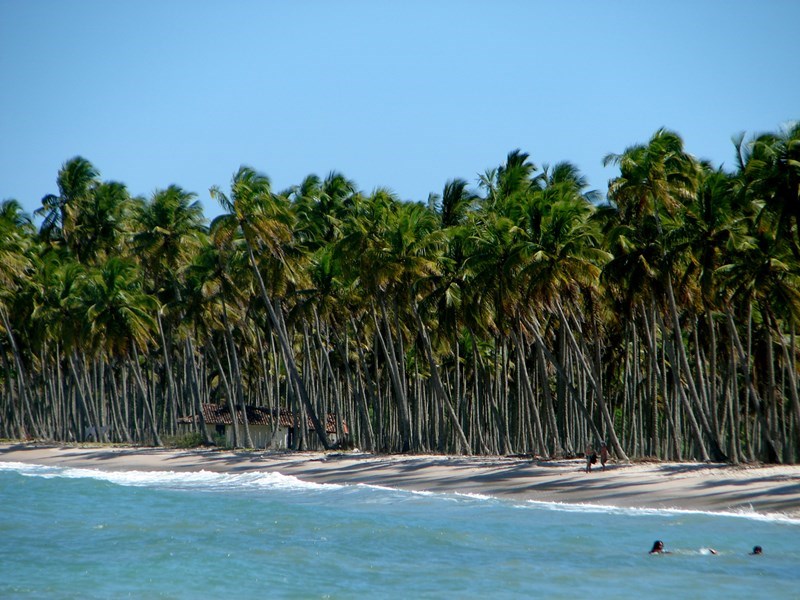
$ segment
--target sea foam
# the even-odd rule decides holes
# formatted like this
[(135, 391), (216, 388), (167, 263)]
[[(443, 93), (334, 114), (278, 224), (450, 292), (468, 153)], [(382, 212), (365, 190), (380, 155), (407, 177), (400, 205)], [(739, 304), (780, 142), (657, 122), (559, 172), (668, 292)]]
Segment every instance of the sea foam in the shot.
[(546, 501), (527, 500), (525, 505), (532, 508), (564, 512), (572, 512), (606, 514), (614, 514), (630, 516), (671, 516), (694, 515), (707, 515), (717, 517), (743, 518), (756, 521), (771, 522), (800, 526), (800, 519), (780, 513), (759, 513), (752, 509), (741, 509), (722, 511), (708, 511), (693, 509), (667, 508), (621, 507), (606, 505), (582, 503), (566, 503)]
[[(493, 496), (476, 493), (443, 493), (399, 489), (372, 484), (359, 483), (354, 485), (310, 482), (276, 472), (223, 473), (207, 471), (106, 471), (95, 469), (51, 466), (14, 462), (0, 462), (0, 471), (15, 471), (24, 476), (48, 478), (88, 478), (123, 486), (160, 488), (178, 490), (215, 491), (273, 490), (296, 491), (329, 491), (347, 489), (372, 489), (404, 495), (437, 497), (444, 500), (503, 501)], [(528, 500), (521, 503), (517, 501), (510, 503), (517, 508), (579, 513), (636, 516), (664, 516), (705, 515), (735, 518), (800, 526), (800, 519), (780, 513), (760, 513), (750, 509), (740, 509), (725, 511), (707, 511), (694, 509), (621, 507), (595, 504)]]
[(103, 481), (123, 486), (215, 491), (233, 491), (247, 489), (316, 490), (331, 490), (344, 487), (338, 484), (322, 484), (303, 481), (295, 477), (274, 472), (220, 473), (202, 470), (182, 472), (172, 471), (143, 471), (139, 470), (121, 471), (106, 471), (94, 469), (49, 466), (9, 462), (0, 462), (0, 470), (15, 471), (24, 476), (51, 478), (85, 478)]

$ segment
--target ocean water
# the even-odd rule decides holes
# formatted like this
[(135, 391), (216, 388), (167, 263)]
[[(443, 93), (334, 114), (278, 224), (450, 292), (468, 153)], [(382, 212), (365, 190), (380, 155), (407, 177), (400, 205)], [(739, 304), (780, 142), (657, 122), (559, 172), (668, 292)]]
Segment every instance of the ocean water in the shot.
[[(239, 474), (139, 472), (116, 473), (0, 462), (0, 598), (643, 598), (800, 598), (800, 520), (750, 514), (724, 515), (695, 512), (616, 509), (501, 500), (487, 497), (406, 492), (360, 485), (347, 486), (310, 484), (274, 473)], [(648, 556), (654, 539), (662, 539), (671, 555)], [(762, 556), (747, 555), (756, 543), (765, 548)], [(710, 545), (719, 552), (715, 556), (702, 549)]]

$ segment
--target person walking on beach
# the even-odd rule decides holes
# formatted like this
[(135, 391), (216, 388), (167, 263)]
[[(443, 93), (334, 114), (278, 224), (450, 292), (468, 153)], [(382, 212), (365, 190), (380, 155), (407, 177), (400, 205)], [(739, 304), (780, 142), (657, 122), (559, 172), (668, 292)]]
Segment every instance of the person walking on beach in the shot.
[(601, 470), (605, 472), (606, 464), (608, 457), (608, 449), (605, 441), (601, 441), (600, 446), (600, 456)]
[(589, 444), (586, 448), (585, 454), (586, 462), (586, 467), (585, 472), (587, 473), (591, 472), (592, 463), (594, 465), (597, 461), (597, 454), (593, 447)]

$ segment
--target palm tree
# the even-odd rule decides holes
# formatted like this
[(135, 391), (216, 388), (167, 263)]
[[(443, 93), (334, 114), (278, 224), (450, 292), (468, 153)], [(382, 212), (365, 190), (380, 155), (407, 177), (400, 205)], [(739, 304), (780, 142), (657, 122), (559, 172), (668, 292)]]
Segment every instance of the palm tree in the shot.
[(78, 217), (90, 199), (92, 193), (100, 182), (99, 173), (87, 159), (77, 156), (65, 162), (58, 173), (57, 184), (59, 191), (58, 195), (48, 194), (42, 198), (42, 207), (35, 211), (35, 215), (44, 217), (40, 230), (40, 234), (45, 241), (61, 241), (71, 248), (79, 241), (75, 236)]
[[(430, 332), (438, 329), (438, 324), (428, 327), (422, 317), (420, 305), (426, 298), (436, 293), (436, 281), (440, 278), (445, 255), (447, 237), (438, 226), (436, 215), (420, 204), (401, 204), (394, 230), (390, 232), (390, 261), (400, 265), (401, 271), (395, 278), (396, 288), (389, 293), (396, 299), (396, 306), (409, 305), (417, 325), (417, 331), (430, 371), (434, 390), (439, 399), (440, 413), (447, 416), (456, 435), (457, 451), (470, 453), (470, 445), (461, 426), (450, 395), (443, 383), (438, 358), (434, 353)], [(444, 450), (444, 436), (440, 434), (439, 449)]]
[(240, 232), (244, 240), (253, 272), (273, 329), (278, 338), (285, 363), (294, 386), (324, 448), (332, 448), (324, 426), (311, 401), (308, 391), (297, 367), (293, 349), (279, 308), (273, 304), (260, 270), (255, 253), (265, 254), (281, 265), (286, 265), (285, 258), (292, 236), (292, 216), (286, 199), (272, 194), (270, 181), (267, 176), (243, 165), (232, 178), (230, 199), (217, 186), (210, 189), (211, 196), (218, 200), (227, 213), (219, 217), (212, 226), (228, 231), (230, 237)]
[[(397, 406), (400, 426), (401, 450), (406, 453), (416, 445), (417, 432), (413, 429), (404, 372), (405, 367), (404, 332), (400, 330), (398, 307), (406, 308), (409, 304), (396, 301), (392, 294), (401, 284), (400, 279), (404, 273), (404, 262), (407, 257), (396, 255), (403, 252), (402, 234), (398, 227), (398, 211), (402, 210), (396, 197), (388, 189), (377, 189), (368, 197), (356, 197), (351, 217), (345, 225), (342, 237), (335, 246), (335, 258), (344, 266), (344, 276), (352, 281), (361, 289), (375, 324), (375, 335), (379, 344), (379, 350), (385, 358)], [(396, 318), (393, 322), (391, 318), (394, 309)]]
[(34, 229), (30, 217), (22, 209), (21, 205), (15, 200), (11, 199), (0, 202), (0, 288), (9, 292), (15, 288), (17, 280), (24, 275), (25, 271), (30, 267), (30, 261), (26, 254), (33, 240)]
[(103, 182), (96, 185), (80, 207), (72, 207), (72, 226), (70, 239), (70, 247), (76, 259), (83, 263), (101, 264), (105, 258), (119, 253), (126, 231), (127, 219), (132, 203), (125, 185), (117, 182)]
[[(539, 168), (519, 149), (479, 179), (480, 197), (461, 179), (452, 179), (425, 203), (403, 203), (387, 188), (363, 195), (343, 174), (311, 175), (283, 193), (274, 193), (267, 177), (245, 166), (233, 175), (229, 193), (210, 190), (226, 211), (208, 230), (195, 195), (173, 185), (144, 198), (131, 198), (123, 183), (104, 182), (91, 162), (76, 156), (60, 166), (57, 192), (42, 198), (40, 238), (16, 201), (0, 202), (0, 419), (3, 435), (83, 440), (92, 428), (110, 426), (112, 438), (150, 442), (175, 429), (177, 416), (202, 415), (202, 404), (224, 397), (246, 419), (245, 403), (294, 408), (304, 436), (307, 414), (322, 445), (329, 448), (325, 415), (333, 410), (340, 439), (346, 422), (359, 446), (394, 451), (570, 454), (580, 449), (580, 439), (605, 436), (617, 454), (673, 458), (797, 460), (800, 425), (796, 327), (800, 314), (800, 125), (793, 124), (777, 132), (737, 138), (738, 171), (730, 174), (692, 159), (677, 133), (661, 129), (646, 142), (605, 158), (620, 169), (609, 188), (609, 204), (599, 206), (583, 175), (569, 162)], [(252, 445), (246, 425), (242, 436), (239, 417), (234, 445)]]
[[(578, 325), (582, 319), (584, 299), (590, 308), (597, 305), (599, 293), (598, 286), (601, 269), (610, 258), (609, 254), (600, 247), (599, 230), (592, 218), (595, 211), (592, 202), (596, 194), (584, 191), (588, 183), (574, 165), (562, 161), (552, 170), (544, 169), (542, 189), (533, 193), (530, 200), (525, 206), (524, 225), (526, 233), (528, 262), (522, 271), (522, 282), (527, 291), (524, 303), (535, 308), (536, 312), (547, 311), (558, 316), (567, 342), (571, 343), (574, 355), (583, 366), (585, 375), (594, 391), (594, 397), (600, 410), (603, 423), (615, 452), (624, 461), (627, 457), (617, 437), (613, 421), (605, 401), (601, 377), (600, 350), (595, 321), (595, 360), (588, 359), (577, 341), (570, 321)], [(594, 311), (589, 310), (590, 320), (595, 318)], [(576, 399), (576, 406), (582, 406)]]
[(746, 147), (742, 148), (740, 139), (737, 145), (740, 151), (740, 168), (747, 183), (748, 192), (752, 198), (764, 203), (777, 217), (776, 224), (780, 237), (788, 241), (796, 260), (800, 257), (800, 202), (798, 200), (798, 189), (800, 189), (800, 122), (793, 122), (780, 132), (762, 134), (754, 138)]
[[(656, 235), (655, 242), (661, 245), (660, 256), (663, 263), (663, 277), (680, 369), (688, 384), (680, 387), (680, 393), (690, 395), (694, 404), (685, 401), (686, 411), (700, 456), (704, 460), (709, 460), (706, 443), (710, 446), (714, 460), (722, 461), (726, 459), (700, 400), (694, 378), (688, 364), (672, 279), (673, 264), (669, 257), (663, 225), (663, 217), (674, 215), (684, 203), (691, 200), (696, 193), (699, 168), (695, 160), (684, 151), (682, 138), (675, 133), (661, 128), (654, 134), (646, 145), (639, 145), (628, 148), (620, 155), (610, 154), (604, 159), (605, 164), (617, 164), (620, 168), (620, 175), (609, 183), (609, 198), (617, 204), (624, 221), (635, 225), (644, 222), (651, 216), (655, 225)], [(701, 420), (697, 424), (695, 411)]]
[(357, 191), (354, 183), (339, 172), (331, 171), (323, 181), (315, 175), (307, 176), (302, 183), (289, 191), (286, 195), (291, 201), (300, 227), (296, 232), (297, 236), (306, 247), (313, 251), (318, 249), (324, 244), (330, 244), (338, 238), (342, 222), (349, 210), (348, 204)]
[(470, 210), (474, 209), (479, 199), (478, 195), (467, 188), (468, 183), (462, 179), (454, 179), (448, 181), (445, 185), (439, 204), (439, 212), (441, 223), (441, 227), (444, 229), (455, 227), (464, 223)]
[(86, 309), (86, 338), (89, 343), (88, 349), (99, 352), (110, 357), (126, 357), (131, 350), (146, 351), (148, 345), (154, 341), (155, 317), (158, 306), (156, 300), (142, 289), (140, 273), (133, 262), (118, 257), (114, 257), (105, 262), (99, 270), (93, 270), (86, 282), (84, 302)]
[(202, 244), (205, 234), (205, 220), (200, 203), (195, 200), (195, 194), (186, 191), (175, 184), (165, 189), (155, 191), (148, 201), (139, 201), (133, 211), (131, 223), (131, 247), (140, 264), (147, 281), (146, 289), (159, 300), (163, 310), (156, 314), (161, 350), (165, 364), (163, 371), (168, 399), (166, 404), (172, 412), (173, 419), (166, 422), (173, 423), (178, 417), (178, 405), (181, 400), (176, 381), (178, 374), (173, 367), (180, 344), (176, 344), (176, 331), (180, 333), (184, 308), (182, 288), (185, 284), (184, 271)]
[[(19, 422), (18, 431), (23, 438), (29, 429), (35, 432), (37, 428), (33, 422), (28, 394), (23, 353), (19, 345), (12, 317), (17, 311), (10, 311), (10, 307), (14, 307), (20, 296), (20, 287), (25, 284), (33, 265), (31, 254), (33, 238), (33, 227), (29, 216), (23, 212), (19, 203), (15, 200), (4, 200), (0, 205), (0, 333), (8, 342), (15, 363), (16, 392), (11, 391), (11, 369), (6, 367), (5, 378), (10, 410), (13, 419)], [(21, 410), (15, 411), (13, 399), (16, 395), (20, 398)], [(3, 352), (4, 366), (6, 363), (6, 356)]]
[(535, 164), (530, 163), (528, 154), (516, 149), (508, 154), (505, 164), (497, 168), (486, 172), (480, 179), (480, 186), (486, 190), (485, 204), (492, 209), (496, 208), (501, 211), (520, 203), (527, 195), (531, 189), (540, 187), (541, 175), (533, 175), (538, 170)]
[[(755, 405), (757, 416), (762, 424), (762, 433), (769, 463), (781, 460), (777, 442), (779, 425), (769, 416), (777, 401), (776, 394), (777, 384), (772, 379), (775, 359), (770, 356), (777, 339), (779, 345), (783, 345), (784, 333), (782, 323), (796, 323), (800, 318), (800, 270), (791, 250), (791, 242), (782, 237), (777, 221), (783, 218), (778, 214), (762, 211), (750, 232), (750, 243), (742, 246), (732, 255), (733, 261), (718, 268), (718, 272), (725, 282), (727, 312), (731, 334), (735, 335), (733, 312), (735, 306), (746, 307), (749, 312), (754, 306), (763, 329), (766, 357), (761, 358), (761, 371), (769, 373), (765, 394), (767, 406), (753, 384), (752, 378), (746, 373), (748, 393)], [(793, 409), (797, 422), (800, 427), (800, 406), (796, 392), (796, 384), (790, 384)], [(743, 348), (739, 347), (739, 361), (745, 369), (749, 369)], [(795, 367), (790, 364), (790, 373)]]
[(163, 302), (180, 301), (180, 277), (176, 277), (184, 266), (188, 264), (201, 245), (202, 235), (205, 231), (205, 220), (200, 203), (195, 200), (196, 195), (186, 191), (176, 185), (171, 185), (167, 189), (155, 191), (149, 201), (138, 205), (133, 216), (133, 227), (132, 246), (150, 279), (153, 291), (159, 295)]
[(148, 392), (141, 373), (138, 358), (139, 354), (146, 354), (148, 345), (153, 344), (156, 325), (154, 316), (159, 308), (156, 299), (142, 290), (141, 277), (134, 262), (114, 257), (104, 263), (100, 269), (91, 271), (85, 282), (81, 302), (85, 316), (82, 320), (86, 327), (81, 348), (109, 361), (124, 360), (132, 354), (134, 358), (130, 363), (142, 397), (142, 402), (148, 414), (154, 441), (158, 446), (162, 445), (154, 409), (148, 399)]

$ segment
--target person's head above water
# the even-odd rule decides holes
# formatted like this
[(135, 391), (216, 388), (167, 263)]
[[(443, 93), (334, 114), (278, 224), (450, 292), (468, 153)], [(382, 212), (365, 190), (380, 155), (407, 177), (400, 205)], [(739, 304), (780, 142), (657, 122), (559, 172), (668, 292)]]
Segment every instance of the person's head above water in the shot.
[(763, 551), (761, 546), (755, 545), (751, 554), (754, 555), (758, 555), (762, 554)]
[(664, 548), (664, 546), (663, 541), (660, 540), (656, 540), (653, 544), (653, 546), (650, 552), (650, 554), (657, 553), (662, 553)]

